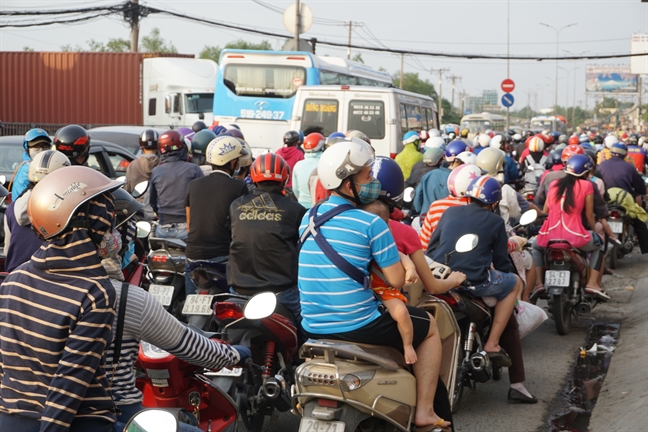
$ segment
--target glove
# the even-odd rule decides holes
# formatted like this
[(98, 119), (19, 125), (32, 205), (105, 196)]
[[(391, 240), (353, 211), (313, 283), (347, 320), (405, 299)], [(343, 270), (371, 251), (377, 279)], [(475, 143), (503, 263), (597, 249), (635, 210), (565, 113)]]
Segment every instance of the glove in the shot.
[(245, 346), (241, 345), (231, 345), (231, 348), (235, 349), (238, 353), (240, 357), (240, 364), (244, 363), (247, 359), (251, 358), (251, 352), (249, 348)]
[(517, 244), (516, 250), (518, 251), (520, 251), (522, 250), (524, 246), (528, 241), (526, 238), (517, 236), (513, 236), (509, 239), (513, 241)]

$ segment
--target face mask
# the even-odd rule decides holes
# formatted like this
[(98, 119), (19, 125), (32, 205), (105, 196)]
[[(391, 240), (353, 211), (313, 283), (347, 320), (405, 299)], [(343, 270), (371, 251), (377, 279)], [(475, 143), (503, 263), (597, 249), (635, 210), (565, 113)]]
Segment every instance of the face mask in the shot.
[(36, 155), (47, 150), (46, 148), (38, 147), (28, 148), (28, 153), (30, 157), (32, 160), (34, 159)]
[(104, 236), (98, 248), (98, 254), (101, 259), (109, 258), (113, 258), (118, 254), (122, 247), (122, 237), (120, 232), (116, 228), (114, 230), (107, 232)]
[(368, 183), (360, 184), (360, 189), (357, 194), (359, 199), (362, 204), (368, 204), (376, 200), (380, 196), (381, 186), (380, 181), (374, 178)]

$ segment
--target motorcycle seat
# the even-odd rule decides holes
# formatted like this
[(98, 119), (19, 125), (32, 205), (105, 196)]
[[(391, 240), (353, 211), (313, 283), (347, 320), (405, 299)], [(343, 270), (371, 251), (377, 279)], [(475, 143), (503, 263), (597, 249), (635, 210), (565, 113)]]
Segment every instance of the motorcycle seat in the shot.
[(165, 249), (172, 248), (186, 250), (186, 243), (182, 240), (179, 239), (167, 238), (149, 237), (149, 243), (151, 249)]
[(360, 360), (375, 364), (387, 370), (394, 371), (406, 367), (406, 365), (403, 354), (393, 347), (357, 343), (344, 341), (320, 339), (316, 340), (310, 339), (300, 348), (300, 357), (305, 358), (309, 358), (324, 357), (327, 351), (332, 352), (335, 358), (350, 360)]

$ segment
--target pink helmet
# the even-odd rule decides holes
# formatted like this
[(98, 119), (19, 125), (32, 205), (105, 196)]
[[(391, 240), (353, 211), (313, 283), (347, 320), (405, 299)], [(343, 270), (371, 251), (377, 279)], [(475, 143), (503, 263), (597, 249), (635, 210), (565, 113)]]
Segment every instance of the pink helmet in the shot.
[(482, 175), (482, 171), (478, 166), (471, 164), (464, 164), (454, 169), (448, 178), (447, 185), (450, 192), (453, 196), (460, 197), (465, 196), (468, 187), (471, 182)]

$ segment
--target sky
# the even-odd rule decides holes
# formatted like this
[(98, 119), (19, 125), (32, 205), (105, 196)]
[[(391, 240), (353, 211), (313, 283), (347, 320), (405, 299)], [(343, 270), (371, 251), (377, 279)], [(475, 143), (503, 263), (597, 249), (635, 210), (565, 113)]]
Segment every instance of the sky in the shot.
[[(316, 20), (302, 37), (339, 42), (347, 42), (348, 30), (341, 22), (361, 22), (363, 27), (354, 27), (351, 43), (366, 46), (384, 45), (393, 48), (464, 54), (490, 54), (505, 55), (507, 51), (507, 1), (477, 0), (306, 0)], [(648, 33), (648, 4), (637, 0), (510, 0), (510, 55), (556, 56), (556, 31), (541, 25), (545, 23), (557, 28), (576, 23), (560, 32), (559, 55), (630, 53), (630, 36), (635, 33)], [(103, 42), (116, 37), (130, 39), (129, 27), (117, 15), (84, 23), (25, 28), (0, 28), (0, 51), (21, 51), (26, 45), (38, 51), (59, 51), (62, 45), (86, 45), (90, 39)], [(455, 75), (455, 105), (459, 104), (459, 92), (477, 96), (485, 89), (497, 89), (501, 97), (500, 83), (507, 75), (507, 60), (471, 60), (416, 56), (405, 56), (404, 71), (418, 73), (421, 78), (430, 80), (438, 91), (439, 75), (431, 69), (449, 69), (443, 72), (442, 95), (451, 100), (451, 83), (446, 77)], [(147, 35), (153, 27), (159, 28), (162, 37), (172, 42), (180, 53), (197, 54), (206, 45), (222, 45), (240, 38), (255, 42), (267, 39), (277, 50), (283, 46), (285, 39), (257, 35), (200, 24), (178, 18), (153, 14), (143, 19), (139, 35)], [(282, 15), (251, 1), (192, 1), (140, 0), (141, 4), (254, 28), (285, 34)], [(510, 60), (510, 75), (516, 84), (514, 109), (530, 105), (534, 108), (551, 107), (555, 97), (555, 61)], [(558, 104), (572, 106), (575, 99), (578, 106), (593, 108), (595, 96), (585, 96), (585, 65), (629, 65), (629, 58), (607, 60), (560, 61), (558, 88)], [(117, 4), (120, 0), (76, 1), (0, 0), (0, 10), (46, 10)], [(393, 73), (400, 71), (400, 55), (352, 50), (352, 55), (360, 52), (366, 64), (375, 68), (382, 67)], [(346, 49), (317, 45), (317, 54), (346, 57)], [(272, 7), (284, 9), (294, 2), (263, 0)], [(2, 15), (0, 23), (9, 20)]]

